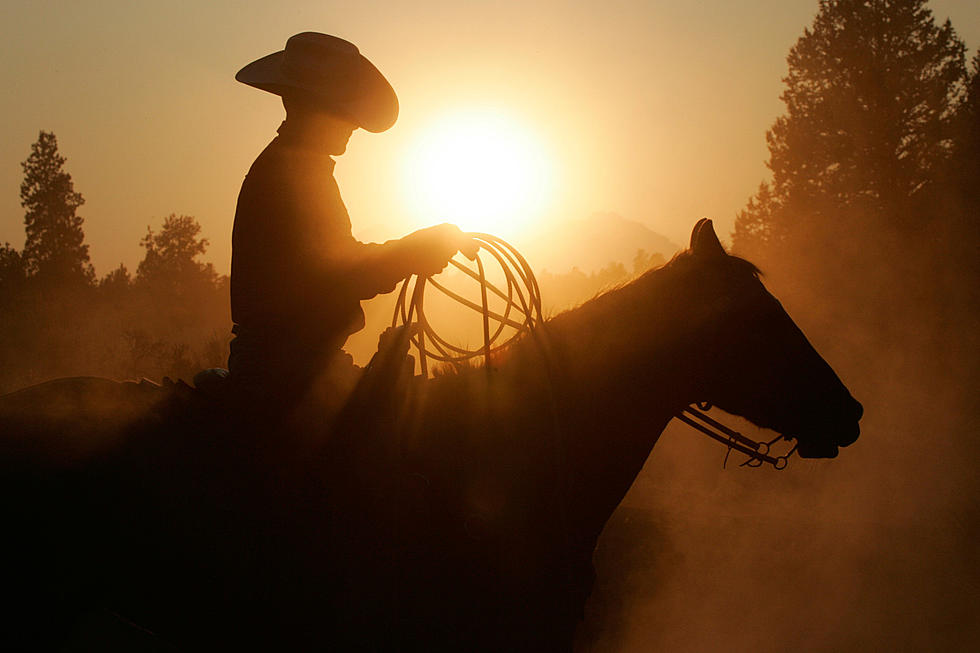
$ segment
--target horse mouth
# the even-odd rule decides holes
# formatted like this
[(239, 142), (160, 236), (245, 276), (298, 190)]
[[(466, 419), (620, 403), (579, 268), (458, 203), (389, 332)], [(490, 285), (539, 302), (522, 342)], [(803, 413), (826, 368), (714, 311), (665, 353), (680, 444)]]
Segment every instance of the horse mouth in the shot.
[(829, 443), (809, 442), (798, 439), (797, 453), (803, 458), (836, 458), (839, 452), (839, 447), (835, 444)]
[[(845, 447), (856, 441), (860, 434), (859, 422), (855, 421), (847, 426), (832, 429), (822, 429), (818, 432), (796, 436), (797, 443), (797, 451), (802, 458), (834, 458), (838, 455), (840, 447)], [(833, 433), (832, 437), (828, 437), (828, 433)]]
[(862, 404), (848, 395), (847, 401), (839, 405), (838, 410), (826, 413), (810, 422), (803, 428), (791, 435), (797, 439), (797, 451), (802, 458), (836, 458), (840, 448), (848, 446), (856, 441), (861, 433), (859, 424), (864, 412)]

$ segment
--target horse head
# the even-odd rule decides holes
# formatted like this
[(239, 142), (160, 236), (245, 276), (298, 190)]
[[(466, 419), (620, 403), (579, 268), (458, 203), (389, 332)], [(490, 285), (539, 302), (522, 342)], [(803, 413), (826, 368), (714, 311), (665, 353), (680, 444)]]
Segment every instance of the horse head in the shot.
[(693, 229), (690, 249), (675, 263), (692, 276), (688, 281), (698, 287), (695, 293), (707, 305), (715, 307), (722, 313), (705, 323), (710, 332), (697, 335), (705, 350), (698, 399), (745, 418), (757, 426), (778, 432), (788, 439), (796, 438), (798, 453), (804, 457), (836, 457), (839, 448), (853, 443), (858, 437), (862, 406), (855, 400), (830, 366), (816, 351), (776, 298), (763, 285), (757, 268), (745, 260), (728, 254), (718, 240), (710, 220), (702, 219)]

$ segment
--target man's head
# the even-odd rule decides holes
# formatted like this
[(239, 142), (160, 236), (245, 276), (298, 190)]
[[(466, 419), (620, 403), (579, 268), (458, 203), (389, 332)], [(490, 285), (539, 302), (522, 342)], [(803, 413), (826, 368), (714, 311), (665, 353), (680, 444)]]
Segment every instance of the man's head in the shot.
[(301, 93), (286, 93), (282, 98), (287, 117), (287, 123), (292, 134), (330, 155), (340, 155), (344, 153), (353, 131), (359, 128), (354, 122), (331, 111), (315, 98)]
[[(397, 97), (388, 82), (372, 63), (365, 58), (354, 45), (340, 38), (315, 32), (305, 32), (289, 38), (284, 50), (263, 57), (242, 68), (236, 75), (237, 81), (284, 97), (289, 122), (301, 115), (308, 115), (306, 104), (330, 114), (335, 118), (348, 121), (357, 127), (373, 132), (381, 132), (391, 127), (397, 119), (399, 109)], [(299, 103), (292, 98), (300, 98)]]

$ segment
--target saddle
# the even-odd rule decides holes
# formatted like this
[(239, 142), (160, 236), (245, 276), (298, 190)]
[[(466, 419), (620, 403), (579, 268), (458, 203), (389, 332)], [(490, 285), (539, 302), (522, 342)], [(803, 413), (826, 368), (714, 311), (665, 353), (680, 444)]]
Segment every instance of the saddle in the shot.
[[(363, 413), (380, 399), (385, 402), (393, 399), (399, 389), (405, 390), (414, 375), (415, 360), (408, 352), (413, 327), (404, 325), (387, 329), (379, 338), (378, 350), (361, 374), (341, 412), (348, 420), (356, 413)], [(240, 399), (233, 375), (225, 368), (209, 368), (199, 371), (192, 379), (193, 389), (182, 381), (173, 382), (165, 377), (164, 386), (186, 391), (193, 391), (213, 402), (226, 404)]]

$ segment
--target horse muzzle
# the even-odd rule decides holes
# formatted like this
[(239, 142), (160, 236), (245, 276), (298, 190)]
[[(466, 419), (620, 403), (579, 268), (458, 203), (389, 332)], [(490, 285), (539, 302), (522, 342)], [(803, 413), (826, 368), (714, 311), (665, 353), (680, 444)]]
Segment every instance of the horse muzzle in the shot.
[(842, 417), (834, 422), (821, 424), (819, 428), (807, 434), (801, 434), (796, 438), (798, 443), (797, 451), (802, 458), (833, 458), (837, 456), (840, 448), (848, 446), (856, 441), (860, 434), (859, 422), (863, 414), (863, 405), (850, 397), (850, 402)]

